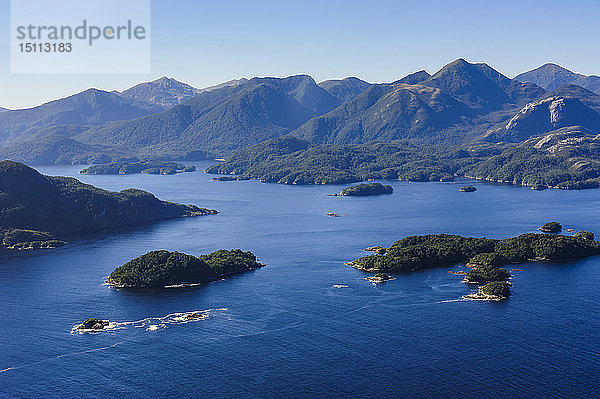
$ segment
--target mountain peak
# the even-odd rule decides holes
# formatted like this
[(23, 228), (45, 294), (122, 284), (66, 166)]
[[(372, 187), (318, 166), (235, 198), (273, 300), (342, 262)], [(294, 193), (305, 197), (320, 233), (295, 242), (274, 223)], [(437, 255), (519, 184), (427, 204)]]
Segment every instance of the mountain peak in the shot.
[(410, 74), (406, 76), (401, 79), (392, 82), (392, 84), (406, 83), (407, 84), (417, 84), (422, 82), (431, 77), (429, 73), (424, 70), (421, 70)]
[(555, 63), (545, 63), (545, 64), (537, 68), (538, 69), (546, 69), (561, 70), (570, 72), (572, 72), (567, 69)]
[(449, 66), (459, 66), (472, 65), (464, 59), (463, 58), (459, 58), (446, 65)]
[(573, 72), (559, 65), (552, 63), (547, 63), (537, 68), (515, 76), (515, 80), (537, 84), (547, 90), (554, 90), (566, 84), (574, 84), (580, 86), (597, 93), (600, 93), (600, 77), (592, 75), (588, 76)]
[(196, 95), (201, 91), (189, 85), (172, 78), (164, 76), (153, 81), (140, 83), (120, 93), (123, 97), (158, 105), (164, 108), (169, 108), (182, 102), (183, 101)]
[(351, 100), (368, 88), (372, 85), (356, 77), (347, 77), (343, 79), (333, 79), (320, 82), (318, 85), (343, 103)]
[(506, 77), (484, 63), (474, 64), (468, 62), (460, 58), (445, 66), (428, 79), (421, 83), (425, 85), (438, 88), (450, 94), (478, 112), (488, 112), (492, 110), (501, 108), (505, 104), (513, 101), (507, 93), (507, 88), (511, 81)]

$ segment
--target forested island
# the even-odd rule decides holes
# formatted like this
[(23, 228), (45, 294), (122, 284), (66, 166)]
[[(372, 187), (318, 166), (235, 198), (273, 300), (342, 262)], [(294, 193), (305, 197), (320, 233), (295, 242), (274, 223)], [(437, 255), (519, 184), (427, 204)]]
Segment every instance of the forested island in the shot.
[(112, 192), (84, 184), (73, 178), (44, 176), (35, 170), (20, 163), (3, 160), (0, 164), (0, 236), (1, 240), (0, 253), (17, 250), (55, 248), (65, 244), (64, 237), (80, 233), (127, 226), (143, 223), (175, 218), (215, 214), (216, 210), (162, 201), (150, 193), (135, 189), (129, 189), (118, 192)]
[(345, 188), (338, 194), (332, 194), (329, 196), (369, 196), (385, 194), (389, 194), (393, 193), (393, 188), (389, 185), (384, 185), (380, 183), (361, 183), (361, 184), (350, 186)]
[(548, 233), (557, 233), (561, 231), (562, 231), (562, 225), (558, 222), (548, 222), (550, 223), (546, 223), (539, 228), (540, 231)]
[[(581, 258), (600, 254), (600, 243), (593, 240), (593, 234), (586, 232), (572, 236), (538, 234), (530, 233), (503, 240), (466, 237), (444, 234), (417, 236), (410, 236), (396, 242), (384, 251), (379, 251), (380, 255), (368, 255), (352, 261), (348, 264), (366, 272), (408, 272), (428, 268), (453, 265), (459, 263), (466, 263), (472, 269), (463, 277), (466, 283), (486, 284), (505, 281), (511, 276), (508, 271), (500, 266), (531, 261), (554, 261)], [(492, 291), (492, 285), (485, 290)]]
[(161, 161), (141, 161), (139, 162), (116, 162), (105, 164), (100, 164), (92, 165), (80, 171), (79, 174), (96, 175), (119, 175), (136, 174), (140, 173), (147, 174), (174, 175), (173, 174), (196, 171), (195, 166), (186, 166), (180, 163)]
[(211, 282), (229, 276), (257, 269), (266, 265), (257, 261), (256, 256), (251, 252), (245, 252), (239, 249), (233, 250), (219, 250), (206, 255), (202, 255), (198, 257), (178, 252), (170, 252), (165, 250), (153, 251), (132, 260), (114, 270), (106, 280), (110, 285), (117, 288), (160, 288), (172, 286), (181, 286), (201, 284)]
[(235, 181), (239, 181), (250, 180), (250, 178), (248, 177), (241, 176), (237, 176), (233, 175), (235, 176), (223, 176), (217, 177), (210, 179), (213, 181), (219, 181), (224, 182)]

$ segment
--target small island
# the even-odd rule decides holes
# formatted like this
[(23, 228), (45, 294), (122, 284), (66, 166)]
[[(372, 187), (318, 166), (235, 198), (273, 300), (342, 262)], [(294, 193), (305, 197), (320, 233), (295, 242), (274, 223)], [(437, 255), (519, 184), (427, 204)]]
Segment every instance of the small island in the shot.
[(102, 330), (109, 326), (109, 321), (95, 318), (88, 318), (88, 319), (77, 325), (74, 327), (78, 330), (88, 330), (97, 331)]
[(0, 248), (19, 251), (41, 249), (51, 249), (60, 247), (66, 245), (66, 241), (56, 239), (54, 236), (47, 232), (25, 229), (13, 228), (9, 228), (4, 230), (0, 230)]
[(143, 173), (144, 174), (149, 174), (172, 175), (178, 173), (192, 172), (196, 171), (195, 166), (186, 166), (180, 163), (159, 161), (141, 161), (139, 162), (116, 162), (105, 164), (96, 164), (82, 170), (78, 173), (89, 175), (122, 175)]
[(562, 231), (562, 225), (558, 222), (549, 222), (540, 227), (539, 230), (546, 233), (557, 233), (561, 231)]
[(373, 276), (369, 277), (366, 277), (365, 280), (375, 283), (382, 283), (386, 281), (394, 280), (395, 278), (392, 277), (385, 273), (378, 273)]
[(334, 212), (330, 212), (326, 214), (327, 216), (334, 217), (340, 217), (343, 215)]
[(477, 188), (471, 185), (467, 185), (459, 189), (460, 192), (473, 192), (477, 191)]
[(250, 180), (250, 177), (235, 175), (231, 176), (222, 176), (211, 178), (211, 181), (230, 182), (228, 181), (243, 181)]
[[(592, 232), (580, 232), (574, 236), (552, 235), (530, 233), (503, 240), (467, 237), (443, 234), (407, 237), (396, 242), (390, 247), (378, 252), (383, 254), (365, 256), (348, 263), (352, 267), (368, 272), (409, 272), (427, 268), (452, 266), (463, 262), (472, 269), (466, 273), (453, 272), (453, 274), (464, 275), (464, 283), (488, 285), (497, 282), (506, 282), (511, 276), (510, 272), (500, 266), (511, 264), (517, 264), (529, 261), (559, 261), (600, 255), (600, 242), (594, 241)], [(483, 294), (507, 297), (507, 295), (488, 294), (492, 288), (500, 285), (495, 284), (488, 287)]]
[(482, 286), (478, 288), (478, 292), (473, 294), (468, 294), (463, 296), (463, 299), (472, 300), (499, 301), (506, 299), (510, 296), (510, 288), (512, 284), (510, 282), (498, 281), (493, 281)]
[(171, 252), (164, 250), (153, 251), (132, 260), (114, 270), (107, 279), (108, 284), (116, 288), (176, 288), (203, 284), (234, 275), (257, 269), (266, 265), (257, 262), (255, 254), (249, 252), (245, 252), (239, 249), (232, 250), (221, 250), (197, 257), (179, 252)]
[(361, 183), (361, 184), (350, 186), (344, 189), (338, 194), (330, 194), (330, 196), (367, 196), (387, 194), (393, 194), (393, 187), (390, 185), (384, 185), (380, 183)]

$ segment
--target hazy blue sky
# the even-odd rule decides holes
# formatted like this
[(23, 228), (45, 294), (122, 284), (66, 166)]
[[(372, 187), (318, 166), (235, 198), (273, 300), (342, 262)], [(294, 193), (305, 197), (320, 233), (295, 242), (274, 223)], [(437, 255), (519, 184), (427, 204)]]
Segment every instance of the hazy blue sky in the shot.
[(510, 77), (548, 62), (556, 62), (574, 71), (589, 74), (600, 74), (600, 3), (596, 0), (546, 1), (419, 1), (357, 0), (250, 1), (152, 0), (152, 73), (135, 75), (10, 75), (9, 48), (9, 0), (0, 0), (0, 51), (3, 55), (0, 64), (0, 106), (13, 107), (31, 106), (92, 87), (121, 90), (141, 81), (151, 80), (166, 75), (199, 87), (203, 87), (240, 77), (265, 76), (283, 76), (302, 73), (310, 74), (317, 80), (355, 76), (374, 82), (391, 81), (422, 68), (432, 73), (459, 56), (473, 62), (485, 62)]

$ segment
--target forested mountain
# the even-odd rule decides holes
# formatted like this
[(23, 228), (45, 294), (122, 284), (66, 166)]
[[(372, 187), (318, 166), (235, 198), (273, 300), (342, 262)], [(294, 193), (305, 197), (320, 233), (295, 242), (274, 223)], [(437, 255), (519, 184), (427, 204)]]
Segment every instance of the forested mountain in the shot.
[(398, 83), (373, 85), (351, 100), (325, 115), (313, 118), (287, 136), (240, 150), (224, 163), (208, 168), (209, 173), (238, 174), (263, 181), (291, 184), (320, 184), (353, 182), (371, 179), (398, 179), (418, 181), (450, 180), (456, 177), (467, 177), (525, 185), (537, 188), (553, 187), (569, 189), (598, 187), (600, 183), (600, 96), (577, 85), (564, 85), (549, 92), (533, 84), (509, 79), (484, 64), (470, 64), (463, 60), (458, 60), (417, 84)]
[(235, 86), (227, 86), (217, 89), (202, 92), (193, 98), (164, 112), (131, 121), (108, 124), (104, 126), (87, 130), (75, 138), (82, 143), (94, 145), (108, 144), (120, 150), (135, 151), (139, 155), (179, 153), (183, 154), (193, 151), (207, 151), (216, 155), (225, 155), (234, 150), (285, 134), (296, 128), (312, 117), (328, 111), (337, 106), (339, 101), (315, 83), (313, 79), (305, 75), (282, 78), (255, 78)]
[[(161, 201), (151, 194), (142, 190), (130, 189), (117, 192), (109, 192), (81, 182), (73, 178), (44, 176), (35, 170), (20, 163), (9, 161), (0, 161), (0, 252), (6, 246), (18, 244), (31, 247), (31, 241), (50, 241), (55, 236), (63, 237), (70, 234), (131, 225), (165, 219), (212, 214), (217, 212), (192, 205), (184, 205)], [(39, 243), (32, 248), (40, 247)]]
[(161, 110), (158, 106), (125, 98), (116, 93), (94, 89), (90, 89), (62, 99), (56, 100), (33, 108), (8, 111), (0, 113), (0, 145), (10, 144), (25, 141), (40, 135), (49, 129), (60, 129), (62, 134), (68, 137), (79, 132), (92, 125), (101, 125), (111, 121), (126, 120), (151, 114)]
[(393, 83), (371, 84), (354, 77), (317, 83), (308, 75), (300, 75), (283, 78), (270, 77), (235, 80), (200, 90), (166, 77), (138, 85), (122, 92), (104, 92), (94, 89), (32, 109), (3, 112), (0, 116), (0, 156), (32, 164), (59, 163), (87, 163), (142, 159), (203, 159), (207, 157), (226, 157), (238, 150), (267, 141), (261, 151), (274, 147), (267, 140), (291, 134), (311, 148), (324, 144), (363, 145), (372, 141), (387, 142), (409, 139), (411, 144), (436, 145), (439, 151), (447, 153), (460, 146), (467, 148), (485, 148), (487, 156), (499, 154), (510, 146), (564, 128), (579, 126), (593, 132), (600, 128), (600, 96), (577, 85), (563, 85), (548, 92), (536, 84), (508, 78), (487, 65), (457, 59), (430, 76), (425, 70), (413, 73)]
[(461, 122), (462, 118), (471, 114), (467, 106), (441, 90), (422, 85), (395, 84), (397, 85), (373, 85), (352, 100), (324, 115), (312, 119), (293, 132), (295, 135), (314, 143), (363, 143), (373, 140), (390, 141), (401, 138), (413, 138), (425, 135), (430, 135), (440, 130)]

